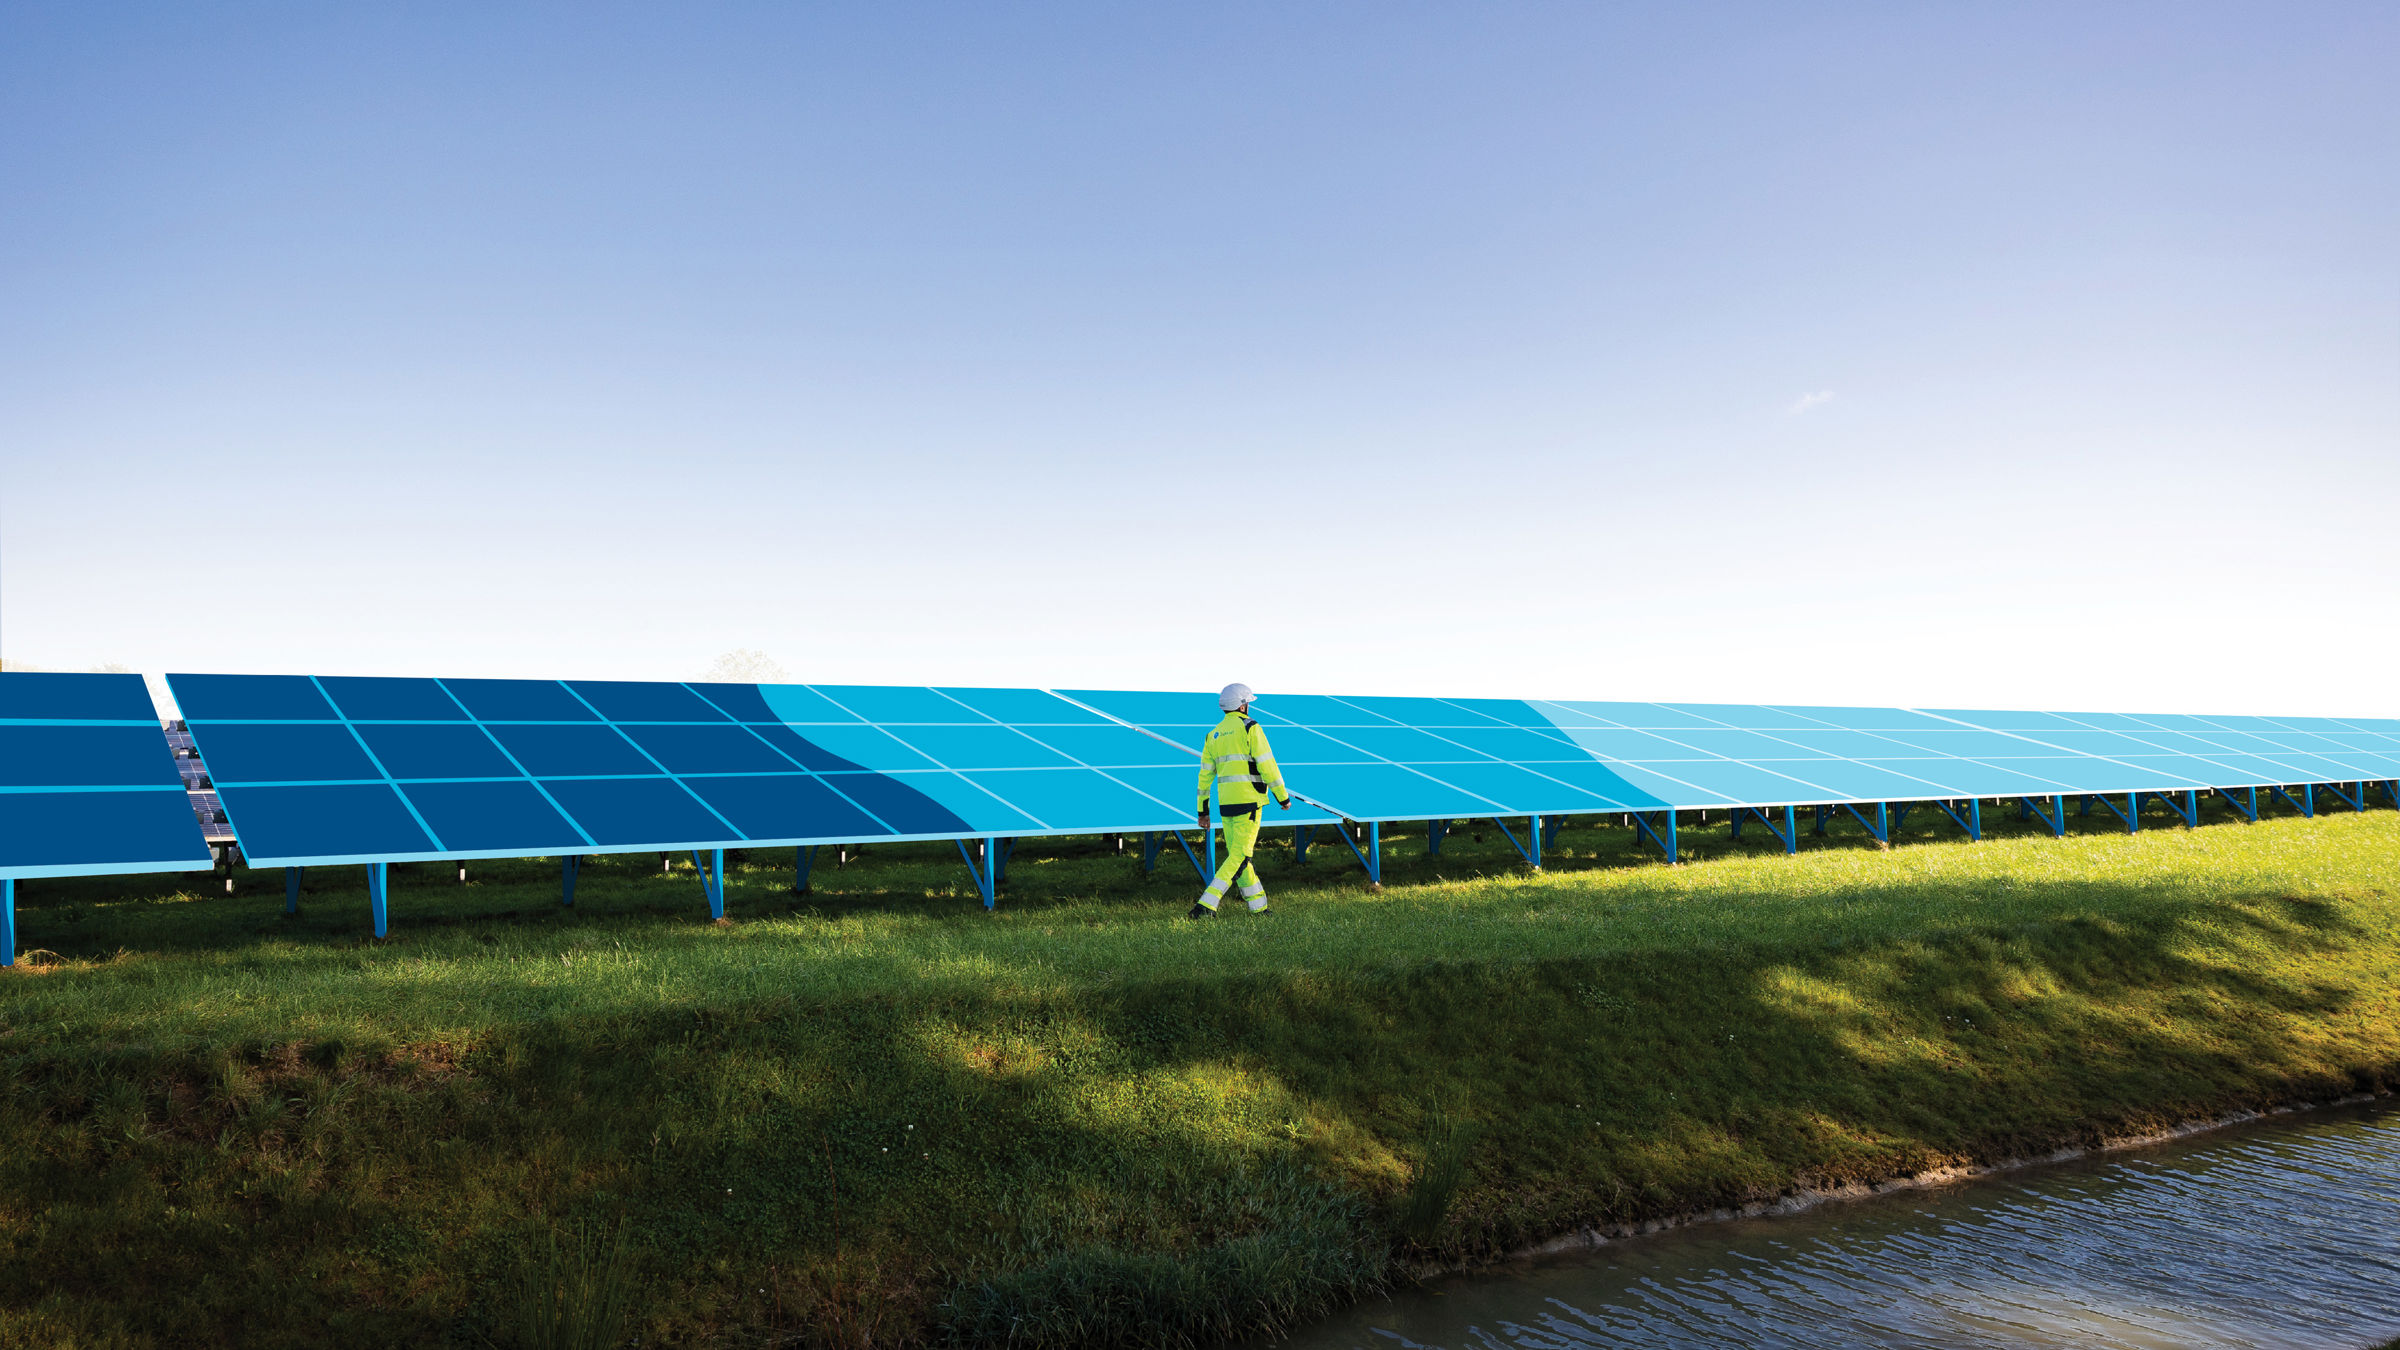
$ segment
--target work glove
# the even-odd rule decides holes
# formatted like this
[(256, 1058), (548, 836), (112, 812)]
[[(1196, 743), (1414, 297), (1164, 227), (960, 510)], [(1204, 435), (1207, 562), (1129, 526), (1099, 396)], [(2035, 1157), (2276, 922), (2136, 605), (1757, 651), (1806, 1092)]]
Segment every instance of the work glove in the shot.
[(1209, 830), (1210, 826), (1209, 812), (1204, 808), (1197, 813), (1197, 828), (1204, 833)]

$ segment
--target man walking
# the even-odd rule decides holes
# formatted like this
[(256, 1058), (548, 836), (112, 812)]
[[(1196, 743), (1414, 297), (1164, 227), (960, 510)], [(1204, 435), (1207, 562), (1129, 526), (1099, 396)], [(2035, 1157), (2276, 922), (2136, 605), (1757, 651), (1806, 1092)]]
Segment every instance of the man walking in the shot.
[(1214, 915), (1227, 890), (1239, 879), (1243, 898), (1252, 913), (1267, 913), (1268, 903), (1253, 860), (1263, 804), (1271, 794), (1281, 810), (1290, 810), (1290, 796), (1262, 728), (1247, 714), (1254, 695), (1246, 684), (1227, 685), (1218, 698), (1224, 716), (1204, 741), (1199, 779), (1198, 825), (1205, 836), (1210, 827), (1211, 786), (1215, 786), (1227, 857), (1187, 917), (1196, 919)]

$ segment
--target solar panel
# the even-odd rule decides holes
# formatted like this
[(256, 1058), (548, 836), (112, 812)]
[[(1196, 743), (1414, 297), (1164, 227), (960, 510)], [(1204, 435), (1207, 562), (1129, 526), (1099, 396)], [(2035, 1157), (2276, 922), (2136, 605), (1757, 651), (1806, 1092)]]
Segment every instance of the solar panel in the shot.
[(1021, 689), (207, 675), (168, 676), (246, 856), (255, 864), (292, 866), (413, 859), (1172, 830), (1191, 821), (1198, 737), (1187, 748), (1163, 743), (1045, 691)]
[(132, 674), (77, 674), (0, 672), (0, 879), (206, 869), (212, 863), (142, 676)]

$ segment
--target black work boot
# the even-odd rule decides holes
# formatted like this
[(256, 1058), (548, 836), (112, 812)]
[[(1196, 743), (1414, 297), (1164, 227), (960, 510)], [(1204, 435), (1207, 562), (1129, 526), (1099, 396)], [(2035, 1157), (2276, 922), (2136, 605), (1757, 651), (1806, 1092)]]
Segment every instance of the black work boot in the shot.
[(1213, 916), (1216, 912), (1203, 905), (1195, 903), (1192, 908), (1185, 917), (1189, 919), (1197, 920)]

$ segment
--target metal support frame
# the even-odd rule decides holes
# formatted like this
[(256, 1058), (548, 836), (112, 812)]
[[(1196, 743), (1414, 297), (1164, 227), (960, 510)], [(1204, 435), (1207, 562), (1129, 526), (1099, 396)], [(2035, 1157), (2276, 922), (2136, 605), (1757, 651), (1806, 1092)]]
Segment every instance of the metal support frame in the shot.
[(388, 866), (387, 862), (375, 861), (366, 864), (372, 922), (373, 937), (384, 940), (388, 934)]
[(1765, 810), (1752, 807), (1735, 807), (1731, 814), (1731, 837), (1738, 840), (1746, 820), (1752, 820), (1768, 829), (1773, 836), (1784, 845), (1787, 854), (1797, 853), (1797, 832), (1796, 805), (1783, 806), (1785, 825), (1779, 829)]
[(1183, 852), (1204, 884), (1211, 879), (1211, 872), (1204, 867), (1196, 853), (1178, 830), (1143, 833), (1143, 869), (1146, 876), (1154, 871), (1156, 860), (1163, 851), (1163, 839), (1172, 839)]
[(2030, 796), (2019, 796), (2019, 820), (2037, 816), (2049, 828), (2054, 837), (2063, 837), (2065, 830), (2065, 795), (2055, 793), (2050, 797), (2051, 809), (2045, 813)]
[(2314, 796), (2312, 784), (2300, 784), (2301, 797), (2297, 800), (2287, 793), (2282, 785), (2267, 785), (2272, 796), (2280, 798), (2300, 812), (2303, 817), (2314, 818)]
[[(2169, 791), (2147, 791), (2134, 794), (2134, 801), (2137, 811), (2142, 798), (2147, 797), (2155, 799), (2174, 811), (2187, 828), (2198, 828), (2197, 793), (2192, 790), (2186, 790), (2179, 794)], [(2182, 797), (2181, 801), (2175, 800), (2178, 795)]]
[(1521, 842), (1503, 819), (1496, 817), (1490, 819), (1526, 863), (1535, 870), (1540, 870), (1542, 863), (1542, 845), (1541, 818), (1537, 815), (1529, 816), (1529, 827), (1527, 839)]
[(2400, 807), (2400, 779), (2388, 779), (2386, 780), (2376, 780), (2385, 790), (2387, 797), (2395, 807)]
[(2341, 802), (2357, 812), (2363, 813), (2365, 809), (2366, 784), (2362, 782), (2356, 783), (2357, 789), (2355, 794), (2344, 791), (2341, 782), (2330, 782), (2321, 785), (2324, 789), (2333, 793)]
[(1904, 825), (1906, 819), (1918, 803), (1907, 802), (1898, 804), (1897, 809), (1888, 814), (1887, 833), (1901, 829)]
[(298, 912), (300, 894), (305, 868), (297, 866), (287, 866), (285, 870), (286, 874), (286, 914), (294, 914)]
[(1337, 828), (1336, 833), (1350, 849), (1366, 871), (1371, 885), (1379, 888), (1381, 884), (1380, 822), (1368, 822), (1365, 827), (1368, 842), (1363, 850), (1348, 828)]
[(15, 878), (0, 878), (0, 967), (14, 967), (16, 960), (16, 890), (17, 882)]
[(804, 896), (810, 894), (812, 889), (810, 880), (814, 862), (819, 846), (809, 846), (796, 849), (794, 894)]
[(2086, 800), (2097, 799), (2111, 813), (2126, 825), (2128, 833), (2138, 833), (2140, 828), (2139, 821), (2139, 799), (2142, 794), (2136, 792), (2124, 794), (2128, 797), (2126, 806), (2121, 810), (2108, 794), (2088, 794)]
[(561, 899), (562, 908), (571, 908), (574, 903), (574, 889), (583, 855), (568, 854), (561, 857), (562, 890)]
[(2213, 788), (2209, 790), (2222, 798), (2245, 816), (2246, 823), (2255, 823), (2258, 818), (2257, 788), (2253, 785), (2243, 790), (2245, 795), (2241, 797), (2234, 796), (2234, 789), (2220, 788)]
[(1965, 815), (1955, 808), (1947, 801), (1936, 800), (1933, 804), (1969, 835), (1970, 841), (1981, 842), (1983, 835), (1980, 807), (1981, 798), (1967, 798), (1965, 802)]
[[(1667, 862), (1674, 863), (1678, 860), (1676, 811), (1669, 809), (1658, 813), (1633, 812), (1630, 817), (1637, 831), (1637, 838), (1646, 838), (1661, 849)], [(1660, 815), (1664, 833), (1647, 818), (1651, 814)]]
[(1890, 831), (1889, 803), (1879, 801), (1873, 804), (1876, 812), (1875, 819), (1871, 821), (1851, 803), (1845, 802), (1833, 804), (1840, 809), (1847, 812), (1871, 833), (1878, 843), (1888, 847)]
[(1452, 821), (1447, 818), (1427, 821), (1428, 830), (1426, 852), (1428, 856), (1439, 856), (1442, 842), (1452, 825)]
[(1307, 860), (1307, 849), (1313, 841), (1317, 826), (1313, 825), (1294, 826), (1295, 865), (1305, 865)]
[(725, 908), (723, 883), (724, 849), (709, 850), (710, 859), (704, 864), (700, 850), (692, 850), (692, 856), (695, 867), (700, 873), (712, 920), (724, 920)]
[(981, 840), (983, 860), (980, 866), (963, 838), (954, 840), (975, 882), (985, 910), (996, 908), (997, 887), (1005, 878), (1007, 861), (1013, 852), (1014, 837), (984, 836)]

